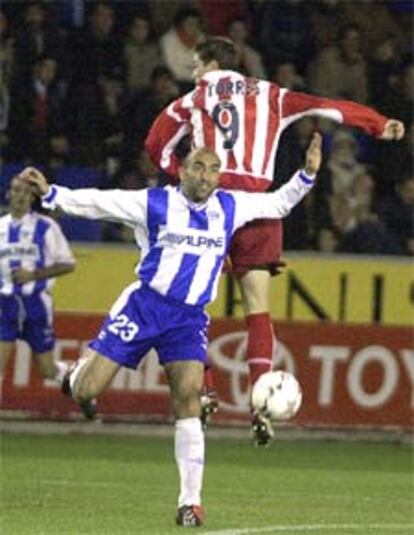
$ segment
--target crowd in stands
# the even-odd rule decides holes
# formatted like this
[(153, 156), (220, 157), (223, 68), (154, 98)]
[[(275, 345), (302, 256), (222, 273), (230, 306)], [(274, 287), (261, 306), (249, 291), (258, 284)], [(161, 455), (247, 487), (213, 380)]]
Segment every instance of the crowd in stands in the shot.
[[(150, 162), (143, 145), (146, 134), (157, 114), (170, 102), (193, 87), (192, 74), (194, 46), (207, 35), (228, 35), (241, 50), (241, 71), (250, 76), (268, 79), (291, 90), (308, 92), (332, 98), (349, 99), (372, 106), (383, 114), (404, 121), (407, 136), (401, 142), (387, 144), (319, 119), (305, 118), (288, 129), (282, 137), (274, 186), (279, 187), (303, 161), (304, 152), (315, 128), (324, 134), (325, 158), (318, 187), (290, 217), (285, 224), (285, 249), (378, 254), (414, 255), (414, 178), (412, 166), (414, 138), (413, 116), (414, 70), (412, 43), (413, 2), (402, 0), (189, 0), (139, 0), (100, 2), (80, 0), (61, 0), (57, 2), (15, 2), (3, 1), (0, 16), (0, 145), (2, 166), (31, 164), (40, 165), (52, 176), (67, 166), (94, 168), (106, 176), (97, 186), (137, 189), (163, 183), (163, 178)], [(107, 239), (128, 239), (124, 232), (110, 230)]]

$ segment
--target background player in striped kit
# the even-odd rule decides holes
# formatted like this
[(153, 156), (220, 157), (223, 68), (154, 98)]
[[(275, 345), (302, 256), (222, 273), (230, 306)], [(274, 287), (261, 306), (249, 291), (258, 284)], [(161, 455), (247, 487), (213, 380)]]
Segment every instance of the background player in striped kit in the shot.
[(278, 192), (254, 194), (216, 190), (219, 179), (220, 161), (215, 152), (207, 148), (195, 149), (186, 159), (180, 170), (181, 186), (132, 191), (101, 191), (94, 189), (75, 190), (54, 186), (49, 187), (44, 176), (30, 167), (21, 175), (38, 187), (44, 206), (52, 208), (59, 206), (72, 215), (115, 220), (133, 227), (137, 244), (141, 250), (141, 261), (136, 270), (138, 281), (128, 286), (116, 301), (97, 336), (69, 374), (64, 389), (76, 399), (87, 401), (101, 392), (108, 386), (121, 366), (136, 368), (150, 349), (155, 347), (160, 362), (164, 367), (170, 387), (176, 423), (175, 436), (175, 454), (180, 476), (180, 490), (176, 523), (183, 526), (197, 526), (202, 524), (201, 488), (204, 465), (204, 435), (200, 419), (201, 412), (200, 399), (206, 356), (208, 317), (203, 308), (216, 296), (220, 271), (233, 233), (247, 222), (260, 217), (284, 218), (313, 186), (314, 176), (321, 164), (321, 137), (316, 133), (307, 152), (305, 171), (299, 171)]
[[(17, 174), (11, 181), (7, 195), (10, 207), (10, 213), (0, 218), (0, 381), (3, 375), (5, 367), (13, 352), (17, 339), (25, 340), (32, 349), (36, 363), (43, 377), (54, 380), (61, 384), (69, 365), (62, 361), (55, 361), (52, 354), (55, 340), (53, 328), (53, 301), (50, 291), (56, 277), (72, 272), (75, 267), (75, 260), (68, 244), (58, 224), (51, 218), (31, 210), (35, 197), (31, 186)], [(88, 402), (81, 407), (85, 415), (90, 419), (95, 413), (94, 404)]]
[[(184, 136), (190, 134), (194, 147), (206, 146), (215, 149), (222, 163), (220, 186), (230, 190), (265, 191), (270, 187), (274, 174), (275, 157), (282, 132), (295, 121), (309, 115), (319, 116), (362, 129), (366, 133), (386, 140), (401, 139), (405, 129), (401, 122), (386, 118), (370, 108), (351, 102), (326, 99), (287, 90), (267, 81), (245, 77), (237, 72), (238, 52), (231, 40), (217, 37), (208, 39), (196, 47), (194, 76), (196, 83), (195, 89), (172, 103), (158, 116), (147, 137), (146, 146), (152, 160), (174, 180), (180, 163), (175, 149)], [(269, 311), (269, 297), (270, 277), (277, 273), (282, 249), (282, 221), (261, 220), (253, 222), (236, 233), (229, 251), (232, 272), (236, 277), (240, 286), (248, 332), (246, 356), (249, 366), (251, 386), (263, 372), (271, 368), (275, 342), (273, 326)], [(252, 428), (255, 444), (266, 445), (273, 433), (271, 425), (258, 415), (253, 415)], [(204, 410), (213, 410), (217, 407), (211, 374), (206, 370), (206, 383), (211, 397)]]

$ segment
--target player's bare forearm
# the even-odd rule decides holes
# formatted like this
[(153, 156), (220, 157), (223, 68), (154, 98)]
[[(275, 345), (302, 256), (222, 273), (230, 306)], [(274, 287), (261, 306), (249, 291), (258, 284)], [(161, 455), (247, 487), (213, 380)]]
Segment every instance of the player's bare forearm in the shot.
[(321, 165), (322, 159), (322, 137), (319, 133), (315, 132), (313, 136), (309, 146), (306, 152), (305, 173), (309, 176), (315, 175), (319, 170)]
[(19, 175), (20, 177), (29, 183), (34, 186), (34, 190), (37, 195), (42, 196), (46, 195), (49, 191), (50, 187), (45, 176), (37, 169), (33, 167), (26, 167)]
[(14, 282), (18, 284), (23, 284), (29, 282), (46, 279), (53, 278), (72, 272), (75, 268), (75, 264), (61, 263), (57, 263), (53, 265), (48, 267), (38, 269), (33, 271), (27, 270), (23, 268), (16, 269), (13, 273), (12, 277)]

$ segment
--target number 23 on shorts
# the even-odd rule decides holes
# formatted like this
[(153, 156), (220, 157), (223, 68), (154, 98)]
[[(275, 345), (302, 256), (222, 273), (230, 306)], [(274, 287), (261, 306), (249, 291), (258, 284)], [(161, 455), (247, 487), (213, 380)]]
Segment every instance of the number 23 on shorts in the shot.
[(133, 340), (139, 330), (139, 326), (134, 322), (129, 320), (128, 316), (124, 314), (120, 314), (114, 318), (107, 328), (111, 333), (119, 337), (123, 342), (129, 342)]

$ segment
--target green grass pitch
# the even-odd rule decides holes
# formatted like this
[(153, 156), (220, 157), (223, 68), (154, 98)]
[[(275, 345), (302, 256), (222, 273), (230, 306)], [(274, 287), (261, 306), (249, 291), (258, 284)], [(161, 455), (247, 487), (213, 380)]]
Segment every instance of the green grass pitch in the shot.
[[(276, 441), (267, 449), (254, 448), (247, 440), (208, 439), (204, 492), (206, 523), (203, 528), (183, 530), (197, 533), (221, 535), (276, 534), (300, 535), (310, 533), (314, 535), (408, 535), (414, 533), (414, 497), (413, 458), (411, 446), (398, 444), (325, 442), (305, 441), (296, 442)], [(1, 499), (3, 510), (0, 530), (3, 535), (162, 535), (182, 533), (183, 529), (174, 526), (178, 480), (173, 455), (173, 438), (66, 435), (22, 435), (4, 434), (2, 438)]]

